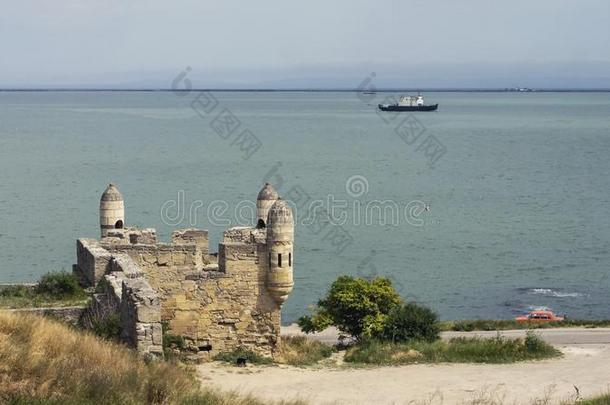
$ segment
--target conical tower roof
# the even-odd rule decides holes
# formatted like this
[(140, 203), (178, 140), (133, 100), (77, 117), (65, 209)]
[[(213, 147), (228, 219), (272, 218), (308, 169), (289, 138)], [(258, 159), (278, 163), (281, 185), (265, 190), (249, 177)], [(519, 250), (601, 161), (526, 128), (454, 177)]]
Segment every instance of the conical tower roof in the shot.
[(110, 183), (104, 192), (101, 197), (101, 201), (123, 201), (123, 198), (121, 194), (114, 184)]
[(277, 200), (279, 197), (279, 195), (272, 185), (269, 183), (265, 183), (264, 187), (262, 188), (258, 194), (257, 200)]
[(268, 223), (293, 223), (293, 217), (292, 210), (286, 201), (279, 197), (276, 201), (271, 207), (268, 214)]

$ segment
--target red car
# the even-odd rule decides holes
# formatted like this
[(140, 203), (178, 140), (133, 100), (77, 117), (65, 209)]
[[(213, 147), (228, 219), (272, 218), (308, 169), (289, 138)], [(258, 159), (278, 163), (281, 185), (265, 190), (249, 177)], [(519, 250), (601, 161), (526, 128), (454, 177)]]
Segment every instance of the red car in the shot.
[(564, 317), (559, 316), (555, 315), (552, 311), (548, 310), (536, 310), (530, 311), (527, 315), (515, 317), (516, 322), (544, 322), (559, 321), (563, 321)]

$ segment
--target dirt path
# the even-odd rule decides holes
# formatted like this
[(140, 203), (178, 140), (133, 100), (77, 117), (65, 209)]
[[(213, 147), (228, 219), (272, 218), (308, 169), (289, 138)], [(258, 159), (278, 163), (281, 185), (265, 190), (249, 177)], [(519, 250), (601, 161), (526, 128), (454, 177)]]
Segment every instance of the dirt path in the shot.
[[(594, 328), (572, 327), (565, 327), (563, 328), (535, 329), (535, 333), (539, 335), (547, 342), (555, 345), (572, 344), (610, 344), (610, 328)], [(336, 328), (331, 327), (319, 333), (307, 335), (309, 337), (323, 342), (329, 344), (336, 344), (339, 334)], [(470, 337), (474, 336), (493, 337), (497, 335), (497, 331), (452, 332), (454, 331), (441, 332), (442, 339), (448, 339), (459, 336), (466, 336)], [(283, 326), (280, 333), (284, 336), (305, 336), (298, 326), (294, 324), (287, 326)], [(525, 336), (526, 330), (508, 330), (500, 331), (500, 334), (506, 337), (511, 338), (521, 337)]]
[(475, 402), (479, 404), (532, 404), (535, 399), (547, 398), (549, 404), (556, 404), (563, 400), (575, 400), (576, 385), (582, 397), (589, 397), (606, 392), (610, 389), (610, 344), (579, 344), (558, 346), (566, 354), (562, 359), (504, 365), (451, 364), (351, 369), (333, 368), (303, 369), (291, 367), (248, 367), (244, 369), (226, 366), (215, 363), (199, 366), (199, 374), (205, 385), (212, 384), (224, 390), (233, 390), (243, 393), (250, 393), (260, 398), (277, 400), (301, 398), (312, 404), (468, 404), (482, 398), (492, 399), (496, 402)]

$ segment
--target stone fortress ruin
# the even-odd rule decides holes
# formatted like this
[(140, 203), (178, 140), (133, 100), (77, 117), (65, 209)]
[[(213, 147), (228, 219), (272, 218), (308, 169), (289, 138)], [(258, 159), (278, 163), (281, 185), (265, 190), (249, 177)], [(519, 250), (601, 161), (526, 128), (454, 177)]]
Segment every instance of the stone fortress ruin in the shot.
[(138, 229), (125, 226), (125, 213), (123, 197), (114, 185), (110, 184), (101, 196), (100, 207), (101, 239), (77, 239), (77, 262), (72, 269), (84, 285), (96, 289), (85, 315), (92, 319), (108, 319), (111, 315), (119, 319), (121, 340), (145, 354), (162, 356), (163, 332), (183, 337), (188, 349), (202, 361), (210, 360), (217, 353), (230, 351), (242, 347), (265, 356), (272, 356), (277, 352), (280, 342), (280, 318), (281, 306), (293, 289), (293, 260), (294, 222), (291, 208), (268, 183), (259, 193), (256, 204), (256, 227), (235, 227), (225, 230), (217, 253), (209, 253), (207, 230), (185, 229), (173, 231), (170, 244), (158, 242), (155, 229)]

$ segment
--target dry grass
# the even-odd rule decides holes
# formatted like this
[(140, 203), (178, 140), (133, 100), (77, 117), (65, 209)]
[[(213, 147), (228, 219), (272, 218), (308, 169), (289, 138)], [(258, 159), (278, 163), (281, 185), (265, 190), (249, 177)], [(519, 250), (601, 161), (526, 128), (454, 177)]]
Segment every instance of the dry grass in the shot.
[(5, 399), (27, 397), (54, 399), (68, 399), (72, 398), (93, 399), (106, 403), (137, 403), (145, 401), (151, 403), (164, 403), (174, 398), (178, 398), (183, 392), (192, 392), (196, 387), (196, 382), (183, 371), (162, 363), (146, 365), (141, 361), (129, 349), (107, 342), (103, 342), (92, 336), (75, 332), (58, 323), (34, 316), (0, 313), (0, 390)]
[(294, 337), (282, 337), (279, 355), (277, 361), (279, 364), (287, 364), (297, 366), (302, 366), (313, 365), (326, 358), (330, 357), (334, 350), (332, 347), (318, 341), (302, 336), (296, 336)]
[(259, 405), (263, 403), (253, 398), (221, 393), (211, 390), (202, 391), (194, 377), (188, 370), (163, 362), (144, 363), (133, 351), (119, 345), (99, 339), (90, 334), (80, 333), (53, 321), (30, 315), (20, 315), (0, 312), (0, 403), (29, 404), (225, 404)]

